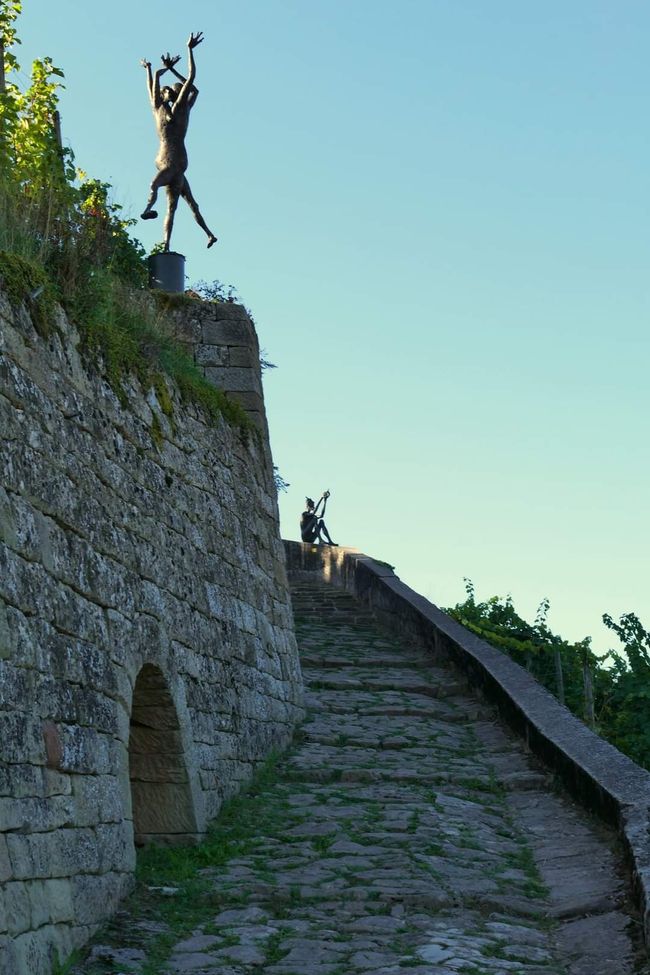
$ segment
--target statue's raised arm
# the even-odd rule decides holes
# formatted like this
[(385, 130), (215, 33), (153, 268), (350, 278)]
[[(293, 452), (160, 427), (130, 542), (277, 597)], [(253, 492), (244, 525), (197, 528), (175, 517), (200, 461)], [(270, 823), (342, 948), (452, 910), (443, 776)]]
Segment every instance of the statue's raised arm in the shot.
[(177, 104), (187, 103), (193, 88), (196, 75), (196, 66), (194, 56), (194, 48), (198, 46), (203, 40), (203, 35), (201, 31), (196, 34), (190, 34), (187, 44), (188, 52), (188, 76), (183, 84), (177, 100)]
[[(167, 52), (161, 59), (164, 66), (180, 81), (183, 87), (186, 83), (187, 79), (175, 68), (180, 60), (180, 55), (172, 56)], [(187, 103), (190, 108), (192, 108), (198, 96), (199, 90), (194, 82), (190, 87)]]

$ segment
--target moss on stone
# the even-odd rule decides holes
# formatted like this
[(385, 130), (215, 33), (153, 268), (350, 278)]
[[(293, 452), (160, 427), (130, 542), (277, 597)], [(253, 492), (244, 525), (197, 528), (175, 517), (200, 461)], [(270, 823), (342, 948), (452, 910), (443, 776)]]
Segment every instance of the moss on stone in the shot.
[(173, 416), (173, 402), (166, 382), (164, 376), (160, 373), (155, 373), (152, 378), (152, 385), (157, 399), (163, 413), (167, 418), (171, 420)]
[(18, 255), (0, 251), (0, 281), (11, 303), (16, 306), (27, 303), (34, 326), (42, 337), (46, 338), (52, 333), (55, 307), (55, 296), (53, 287), (44, 269), (37, 264)]
[(245, 440), (255, 431), (254, 425), (241, 405), (235, 401), (228, 398), (225, 392), (211, 385), (198, 371), (191, 362), (192, 367), (176, 374), (174, 378), (178, 385), (183, 399), (196, 403), (201, 406), (213, 420), (223, 416), (230, 424), (239, 428)]
[(164, 441), (164, 437), (159, 418), (156, 412), (152, 412), (151, 436), (156, 447), (160, 452)]

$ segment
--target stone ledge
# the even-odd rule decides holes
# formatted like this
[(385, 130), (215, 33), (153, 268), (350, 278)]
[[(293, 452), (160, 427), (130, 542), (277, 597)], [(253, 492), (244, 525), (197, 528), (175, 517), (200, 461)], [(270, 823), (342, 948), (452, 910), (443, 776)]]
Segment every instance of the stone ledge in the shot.
[(523, 668), (495, 648), (481, 640), (426, 599), (401, 582), (390, 567), (367, 556), (355, 549), (314, 545), (297, 542), (284, 541), (289, 579), (312, 578), (316, 575), (323, 581), (351, 592), (363, 601), (385, 622), (422, 643), (438, 657), (452, 662), (464, 675), (469, 683), (497, 707), (500, 715), (525, 740), (527, 745), (559, 778), (581, 804), (618, 828), (631, 862), (633, 877), (633, 891), (641, 911), (646, 944), (650, 944), (650, 774), (592, 731), (564, 707)]

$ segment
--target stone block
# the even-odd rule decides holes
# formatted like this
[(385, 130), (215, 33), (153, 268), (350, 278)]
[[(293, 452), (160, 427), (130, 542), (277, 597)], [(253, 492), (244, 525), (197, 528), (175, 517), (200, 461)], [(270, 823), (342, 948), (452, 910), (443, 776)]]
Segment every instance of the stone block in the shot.
[[(19, 972), (15, 950), (14, 939), (0, 933), (0, 971), (13, 974)], [(3, 924), (0, 921), (0, 930)], [(2, 899), (0, 893), (0, 904)]]
[(3, 884), (12, 877), (12, 868), (7, 845), (6, 837), (0, 833), (0, 884)]
[[(45, 619), (52, 622), (61, 632), (75, 636), (86, 643), (107, 647), (109, 644), (106, 619), (102, 608), (79, 594), (69, 587), (60, 585), (54, 586), (48, 592), (49, 602), (47, 612), (42, 613)], [(122, 611), (127, 607), (121, 606)]]
[(124, 798), (122, 792), (122, 783), (117, 775), (76, 775), (72, 777), (75, 804), (74, 823), (79, 826), (91, 826), (101, 823), (121, 822), (125, 815)]
[(0, 684), (4, 700), (21, 704), (35, 699), (34, 686), (35, 674), (33, 670), (24, 667), (16, 666), (11, 662), (6, 660), (0, 660)]
[(60, 795), (70, 795), (72, 791), (72, 785), (71, 776), (49, 768), (44, 767), (39, 770), (42, 777), (42, 789), (41, 793), (44, 797), (48, 797)]
[(133, 831), (131, 822), (124, 820), (118, 823), (104, 824), (96, 827), (95, 832), (100, 864), (100, 873), (118, 872), (123, 874), (135, 868), (135, 848), (133, 842)]
[(230, 320), (210, 321), (204, 322), (202, 339), (203, 345), (220, 346), (241, 346), (257, 348), (257, 342), (251, 325), (248, 320)]
[(55, 924), (69, 922), (75, 920), (72, 899), (72, 893), (71, 882), (68, 877), (54, 880), (45, 880), (43, 884), (49, 907), (50, 921)]
[(72, 725), (65, 725), (61, 727), (62, 755), (60, 766), (61, 770), (79, 774), (93, 774), (97, 775), (108, 774), (112, 771), (113, 767), (111, 759), (113, 739), (106, 735), (99, 733), (92, 728)]
[(264, 404), (262, 396), (258, 392), (250, 391), (233, 390), (227, 392), (228, 397), (234, 401), (239, 403), (248, 413), (253, 413), (261, 418), (265, 416), (264, 411)]
[(241, 367), (232, 368), (207, 367), (205, 371), (206, 379), (216, 387), (227, 392), (233, 391), (254, 392), (261, 397), (261, 383), (258, 375), (254, 369)]
[(10, 882), (3, 886), (4, 910), (6, 931), (13, 936), (29, 930), (31, 926), (31, 905), (29, 893), (29, 888), (33, 885), (22, 882)]
[(45, 750), (42, 736), (40, 719), (35, 715), (16, 710), (12, 712), (0, 712), (0, 760), (10, 765), (26, 763), (35, 765), (45, 763)]
[(15, 971), (16, 975), (48, 975), (51, 971), (55, 946), (61, 958), (65, 958), (69, 951), (70, 944), (66, 932), (53, 926), (47, 925), (35, 931), (30, 931), (20, 935), (14, 939), (13, 948), (16, 967)]
[[(211, 366), (228, 367), (231, 363), (231, 355), (228, 346), (211, 345), (201, 344), (195, 348), (195, 360), (197, 364), (205, 366)], [(239, 351), (234, 348), (233, 351)]]
[(193, 345), (201, 341), (202, 325), (201, 318), (197, 315), (177, 314), (173, 315), (173, 335), (176, 340), (185, 344), (189, 344)]
[(227, 301), (211, 303), (206, 310), (208, 317), (220, 321), (244, 320), (253, 332), (253, 326), (245, 307), (239, 303)]
[(130, 770), (132, 781), (147, 782), (157, 782), (182, 783), (187, 782), (187, 772), (179, 749), (168, 753), (148, 751), (142, 754), (132, 751), (130, 755)]
[[(52, 770), (56, 770), (60, 768), (62, 757), (62, 748), (61, 739), (55, 722), (47, 720), (42, 722), (42, 730), (45, 747), (47, 767)], [(58, 688), (53, 689), (58, 691)]]
[(52, 830), (71, 823), (74, 817), (74, 805), (70, 796), (55, 796), (47, 798), (39, 797), (34, 797), (15, 799), (8, 797), (0, 798), (0, 823), (8, 830), (19, 830), (24, 833), (44, 832)]
[(16, 833), (11, 833), (6, 836), (7, 847), (10, 859), (12, 876), (17, 879), (22, 879), (48, 876), (50, 873), (48, 852), (40, 845), (35, 842), (32, 837)]
[(190, 789), (188, 783), (159, 783), (132, 781), (132, 789), (134, 824), (136, 834), (190, 834), (196, 832), (196, 821)]
[(54, 582), (40, 564), (28, 562), (12, 551), (5, 544), (0, 544), (0, 598), (28, 614), (35, 615), (46, 620), (50, 618), (52, 602), (56, 600), (58, 590)]
[(45, 881), (33, 881), (27, 885), (29, 898), (30, 910), (30, 929), (37, 929), (50, 921), (50, 912), (49, 899)]
[(255, 373), (260, 373), (260, 366), (259, 353), (257, 347), (250, 346), (250, 347), (243, 346), (239, 347), (233, 347), (230, 349), (229, 362), (230, 367), (241, 367), (252, 368)]
[(96, 838), (93, 830), (81, 828), (62, 828), (50, 832), (27, 835), (18, 833), (9, 833), (6, 837), (13, 875), (17, 880), (56, 878), (68, 876), (76, 872), (83, 873), (98, 871), (99, 861), (96, 846)]
[(30, 764), (14, 764), (10, 765), (0, 762), (0, 796), (8, 796), (18, 798), (43, 794), (42, 785), (42, 771), (40, 767)]
[(0, 660), (7, 659), (12, 655), (11, 633), (7, 615), (7, 607), (4, 601), (0, 597)]
[(70, 880), (75, 921), (80, 925), (94, 925), (114, 911), (125, 888), (125, 881), (123, 875), (114, 873), (108, 873), (102, 876), (74, 876)]
[(56, 847), (53, 862), (55, 868), (52, 872), (52, 876), (59, 877), (85, 873), (93, 873), (99, 871), (99, 854), (97, 848), (96, 835), (93, 829), (72, 828), (59, 830), (56, 834)]

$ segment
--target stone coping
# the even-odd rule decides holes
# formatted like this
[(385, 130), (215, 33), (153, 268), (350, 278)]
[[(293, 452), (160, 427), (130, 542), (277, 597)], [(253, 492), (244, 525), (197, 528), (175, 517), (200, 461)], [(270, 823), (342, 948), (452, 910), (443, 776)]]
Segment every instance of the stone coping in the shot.
[(640, 909), (646, 945), (650, 945), (650, 774), (591, 730), (562, 705), (524, 669), (500, 651), (486, 643), (401, 581), (390, 566), (367, 556), (355, 549), (284, 541), (290, 580), (318, 576), (320, 580), (354, 593), (386, 623), (424, 644), (440, 659), (448, 660), (497, 708), (500, 715), (524, 739), (528, 747), (552, 770), (580, 803), (618, 829), (630, 860), (634, 896)]

